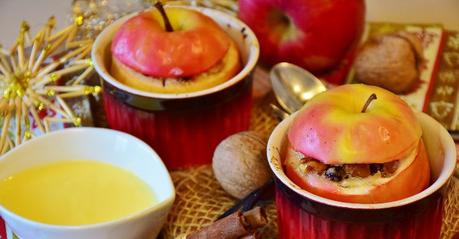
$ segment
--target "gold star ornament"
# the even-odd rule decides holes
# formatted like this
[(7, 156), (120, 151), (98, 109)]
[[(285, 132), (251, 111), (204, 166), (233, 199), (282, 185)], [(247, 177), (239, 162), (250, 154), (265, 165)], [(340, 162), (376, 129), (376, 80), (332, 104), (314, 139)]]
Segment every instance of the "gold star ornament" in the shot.
[(43, 134), (51, 130), (53, 124), (63, 124), (75, 126), (80, 126), (81, 118), (73, 112), (66, 100), (91, 94), (98, 94), (101, 90), (101, 86), (90, 86), (83, 83), (94, 72), (90, 56), (92, 44), (92, 39), (79, 39), (77, 35), (79, 28), (84, 24), (84, 16), (75, 16), (73, 24), (53, 34), (56, 21), (54, 17), (49, 18), (48, 22), (31, 38), (29, 25), (24, 21), (21, 25), (19, 33), (16, 41), (11, 48), (7, 49), (0, 45), (0, 155), (27, 140), (39, 134)]

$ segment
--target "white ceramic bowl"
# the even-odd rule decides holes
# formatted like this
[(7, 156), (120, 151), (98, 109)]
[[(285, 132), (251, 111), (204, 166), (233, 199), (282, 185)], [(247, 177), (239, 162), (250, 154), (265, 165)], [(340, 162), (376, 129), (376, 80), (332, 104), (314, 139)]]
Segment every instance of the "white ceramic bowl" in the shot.
[(64, 226), (44, 224), (26, 219), (8, 210), (0, 205), (0, 214), (11, 229), (22, 239), (133, 239), (156, 238), (172, 206), (175, 196), (175, 190), (167, 170), (160, 158), (149, 146), (142, 141), (128, 134), (112, 130), (99, 128), (73, 128), (50, 133), (31, 140), (12, 150), (0, 158), (0, 179), (27, 168), (60, 160), (90, 159), (105, 162), (125, 169), (133, 173), (147, 183), (153, 191), (158, 202), (151, 207), (140, 212), (121, 219), (103, 223), (79, 226)]

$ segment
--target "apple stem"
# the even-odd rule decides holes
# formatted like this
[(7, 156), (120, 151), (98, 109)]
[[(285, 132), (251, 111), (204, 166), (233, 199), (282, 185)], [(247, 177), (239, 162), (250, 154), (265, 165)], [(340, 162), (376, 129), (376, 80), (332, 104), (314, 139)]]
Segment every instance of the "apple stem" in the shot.
[(154, 6), (157, 8), (161, 15), (163, 19), (166, 31), (169, 32), (173, 32), (174, 30), (165, 11), (162, 3), (160, 2), (162, 1), (157, 1)]
[(372, 101), (377, 99), (377, 97), (375, 93), (372, 93), (367, 100), (361, 112), (361, 113), (365, 113), (365, 112)]

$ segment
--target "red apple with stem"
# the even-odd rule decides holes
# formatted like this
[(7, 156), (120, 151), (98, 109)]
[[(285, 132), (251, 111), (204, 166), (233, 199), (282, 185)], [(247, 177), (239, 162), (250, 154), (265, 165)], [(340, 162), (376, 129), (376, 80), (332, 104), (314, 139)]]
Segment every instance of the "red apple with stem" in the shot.
[(316, 74), (326, 73), (339, 64), (356, 46), (364, 29), (365, 11), (365, 5), (364, 0), (239, 0), (239, 17), (250, 26), (259, 39), (261, 47), (261, 58), (266, 64), (271, 65), (281, 61), (285, 61), (296, 64)]
[(171, 7), (163, 9), (161, 5), (157, 5), (159, 11), (151, 10), (147, 10), (138, 14), (124, 23), (117, 32), (113, 39), (111, 48), (113, 56), (120, 62), (134, 70), (147, 76), (171, 78), (180, 77), (190, 77), (206, 71), (221, 61), (228, 51), (231, 45), (231, 40), (219, 25), (209, 17), (196, 11)]

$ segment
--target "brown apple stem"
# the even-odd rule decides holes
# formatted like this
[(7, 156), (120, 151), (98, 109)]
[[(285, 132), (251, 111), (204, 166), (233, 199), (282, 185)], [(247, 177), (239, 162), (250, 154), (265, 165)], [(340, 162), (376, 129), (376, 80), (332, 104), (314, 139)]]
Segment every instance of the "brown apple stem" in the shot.
[(372, 93), (367, 100), (361, 112), (361, 113), (365, 113), (365, 112), (372, 101), (377, 99), (377, 97), (375, 93)]
[(157, 1), (154, 6), (157, 8), (161, 15), (163, 19), (166, 31), (169, 32), (173, 32), (174, 30), (165, 11), (162, 3), (160, 2), (162, 1)]

